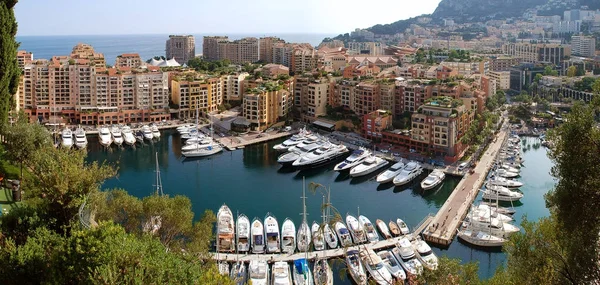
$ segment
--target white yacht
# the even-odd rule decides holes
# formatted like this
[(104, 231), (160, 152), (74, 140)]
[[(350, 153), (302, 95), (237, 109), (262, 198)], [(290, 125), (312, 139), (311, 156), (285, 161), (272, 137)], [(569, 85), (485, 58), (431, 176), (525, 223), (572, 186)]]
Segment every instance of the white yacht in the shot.
[(396, 223), (399, 228), (402, 235), (406, 235), (410, 233), (409, 227), (407, 225), (402, 219), (398, 218), (396, 221)]
[(348, 229), (342, 222), (339, 221), (335, 223), (335, 230), (339, 239), (341, 247), (345, 247), (352, 246), (353, 242), (350, 233)]
[(413, 248), (416, 252), (417, 257), (422, 264), (422, 265), (431, 270), (436, 270), (439, 262), (437, 257), (428, 244), (423, 240), (419, 238), (411, 242)]
[(109, 147), (112, 143), (112, 137), (108, 128), (104, 127), (100, 128), (98, 133), (99, 135), (99, 140), (100, 144), (106, 147)]
[(272, 275), (271, 280), (272, 284), (277, 285), (292, 285), (292, 278), (290, 272), (290, 268), (287, 262), (279, 261), (280, 262), (275, 262), (272, 267)]
[(381, 258), (371, 249), (365, 247), (360, 249), (360, 256), (363, 263), (369, 273), (376, 283), (382, 285), (386, 285), (393, 284), (392, 276), (389, 270), (385, 266)]
[(177, 132), (181, 135), (189, 134), (191, 130), (197, 130), (197, 125), (193, 124), (188, 124), (176, 128)]
[(267, 213), (264, 222), (266, 242), (266, 253), (276, 253), (280, 252), (280, 235), (278, 223), (275, 217), (271, 213)]
[(211, 138), (207, 137), (205, 137), (205, 138), (198, 142), (194, 143), (187, 143), (181, 147), (182, 152), (190, 151), (203, 147), (210, 145), (211, 141), (212, 142)]
[(372, 173), (388, 165), (390, 163), (386, 160), (375, 156), (371, 156), (363, 160), (360, 164), (353, 167), (350, 171), (350, 177), (358, 177), (367, 175)]
[(288, 152), (297, 152), (302, 148), (315, 143), (328, 141), (328, 139), (323, 138), (317, 135), (308, 135), (304, 137), (304, 138), (301, 142), (287, 149)]
[(467, 242), (474, 245), (484, 247), (500, 247), (504, 245), (506, 241), (506, 239), (499, 237), (480, 231), (475, 231), (468, 229), (462, 231), (458, 230), (458, 237)]
[(309, 251), (311, 242), (311, 230), (308, 225), (306, 221), (303, 221), (300, 226), (297, 232), (297, 245), (298, 251), (302, 252), (306, 252)]
[(505, 161), (505, 163), (501, 164), (500, 168), (510, 172), (519, 173), (521, 173), (520, 172), (519, 168), (511, 166), (514, 165), (511, 163), (510, 165), (509, 163)]
[(361, 147), (357, 150), (353, 151), (352, 154), (343, 161), (334, 166), (334, 170), (337, 171), (342, 171), (349, 170), (354, 167), (358, 165), (366, 159), (370, 157), (372, 154), (370, 151)]
[(281, 242), (282, 252), (285, 253), (291, 254), (295, 252), (296, 246), (296, 230), (295, 225), (292, 220), (288, 218), (287, 217), (282, 225), (281, 236)]
[(486, 190), (484, 190), (482, 198), (486, 200), (512, 202), (520, 200), (523, 196), (523, 194), (515, 191), (512, 191), (505, 187), (491, 184), (486, 184)]
[(394, 185), (399, 186), (404, 185), (408, 183), (417, 177), (421, 174), (423, 170), (422, 166), (418, 163), (414, 161), (412, 161), (407, 164), (406, 165), (400, 173), (393, 180)]
[(74, 143), (73, 139), (73, 135), (72, 131), (68, 128), (65, 128), (61, 133), (61, 146), (65, 148), (70, 148), (72, 147)]
[(245, 285), (247, 282), (247, 275), (246, 266), (244, 262), (239, 261), (232, 266), (230, 273), (230, 277), (236, 285)]
[(206, 145), (202, 146), (198, 146), (194, 149), (182, 152), (182, 155), (186, 157), (204, 157), (213, 155), (219, 153), (223, 151), (223, 147), (219, 144), (215, 142), (211, 139), (211, 141)]
[(488, 184), (501, 186), (509, 188), (518, 188), (523, 186), (523, 183), (515, 180), (509, 179), (502, 177), (496, 177), (492, 176), (488, 182)]
[(512, 217), (508, 215), (499, 213), (495, 211), (495, 209), (490, 207), (486, 205), (478, 205), (480, 206), (474, 207), (470, 210), (470, 214), (474, 216), (482, 216), (486, 217), (490, 216), (497, 219), (502, 222), (509, 222), (514, 221)]
[(355, 217), (349, 214), (347, 214), (346, 219), (346, 223), (350, 232), (352, 236), (352, 238), (355, 244), (361, 244), (367, 242), (367, 237), (366, 237), (364, 229)]
[(326, 259), (319, 259), (315, 261), (313, 273), (314, 275), (314, 283), (318, 285), (333, 285), (333, 272), (331, 268), (331, 267)]
[(159, 129), (157, 125), (156, 124), (152, 124), (150, 127), (153, 135), (153, 138), (157, 139), (160, 138), (161, 134)]
[(519, 174), (518, 172), (514, 172), (504, 169), (499, 169), (495, 171), (495, 174), (500, 177), (509, 178), (515, 178), (519, 176)]
[(111, 133), (113, 140), (114, 144), (118, 145), (116, 146), (121, 146), (124, 140), (123, 141), (123, 137), (120, 128), (116, 126), (113, 126), (111, 129)]
[(248, 252), (250, 249), (250, 222), (247, 216), (240, 214), (237, 219), (236, 226), (236, 234), (237, 252)]
[(74, 134), (75, 136), (75, 146), (81, 149), (86, 147), (88, 143), (86, 133), (84, 129), (80, 127), (78, 127), (75, 132)]
[(302, 169), (303, 168), (308, 168), (321, 166), (326, 164), (337, 159), (347, 153), (348, 149), (344, 145), (340, 144), (332, 144), (328, 146), (322, 146), (318, 148), (303, 155), (295, 161), (293, 162), (292, 166)]
[(376, 222), (376, 224), (381, 234), (383, 235), (384, 239), (388, 239), (392, 237), (390, 232), (387, 226), (383, 220), (379, 219), (377, 219)]
[(314, 250), (319, 251), (324, 250), (325, 248), (325, 242), (323, 232), (319, 224), (313, 221), (312, 225), (311, 226), (311, 231), (312, 239)]
[(205, 140), (206, 136), (203, 134), (196, 131), (197, 134), (189, 137), (191, 138), (185, 140), (186, 145), (197, 143), (199, 143), (204, 140)]
[(293, 267), (293, 280), (295, 285), (314, 285), (314, 282), (312, 274), (309, 268), (308, 263), (306, 259), (302, 258), (303, 259), (298, 259), (294, 260)]
[(128, 126), (124, 126), (121, 130), (123, 137), (124, 142), (128, 145), (133, 146), (131, 145), (135, 145), (136, 141), (136, 139), (130, 127)]
[(406, 278), (406, 274), (404, 270), (398, 261), (390, 250), (384, 250), (377, 253), (377, 254), (382, 260), (386, 268), (394, 278), (404, 281)]
[(486, 217), (468, 216), (462, 224), (460, 229), (465, 230), (470, 229), (476, 231), (481, 231), (489, 233), (492, 235), (500, 237), (507, 237), (521, 230), (519, 228), (509, 223), (505, 223), (498, 220), (494, 218)]
[(414, 250), (408, 238), (401, 238), (397, 244), (397, 247), (393, 248), (392, 251), (394, 255), (400, 263), (401, 265), (408, 274), (414, 276), (422, 274), (423, 267), (421, 263), (417, 258)]
[(218, 251), (225, 252), (231, 252), (235, 251), (235, 235), (234, 220), (233, 215), (231, 211), (227, 205), (222, 205), (217, 214), (217, 239)]
[(338, 239), (336, 233), (333, 231), (328, 223), (326, 223), (323, 229), (325, 241), (326, 241), (327, 245), (330, 249), (334, 249), (338, 247)]
[(144, 125), (142, 128), (142, 132), (144, 137), (144, 139), (148, 140), (152, 140), (153, 138), (153, 134), (149, 126), (148, 125)]
[(399, 175), (405, 166), (404, 162), (401, 161), (394, 164), (388, 169), (383, 172), (377, 176), (377, 182), (382, 184), (392, 182), (393, 179), (398, 175)]
[(439, 169), (434, 169), (420, 184), (422, 189), (425, 190), (429, 190), (434, 188), (441, 184), (445, 178), (445, 174), (443, 170)]
[(325, 145), (329, 145), (329, 143), (324, 141), (319, 141), (311, 144), (303, 145), (305, 146), (300, 146), (293, 151), (288, 152), (283, 154), (278, 157), (278, 163), (284, 166), (290, 166), (303, 155), (320, 147)]
[(292, 147), (300, 143), (305, 140), (306, 136), (310, 134), (310, 132), (308, 132), (304, 129), (301, 129), (299, 132), (283, 142), (283, 143), (276, 145), (272, 148), (278, 151), (287, 151)]
[(220, 261), (218, 262), (217, 263), (218, 269), (220, 274), (222, 275), (229, 276), (230, 272), (229, 264), (225, 261)]
[(248, 267), (249, 277), (250, 281), (252, 285), (269, 285), (269, 267), (267, 261), (263, 260), (251, 260)]
[(482, 201), (478, 207), (486, 207), (492, 209), (493, 212), (495, 212), (506, 215), (514, 215), (516, 212), (517, 211), (513, 208), (497, 206), (499, 205), (495, 202), (488, 202)]
[(349, 272), (352, 278), (356, 284), (361, 285), (367, 285), (367, 278), (365, 270), (360, 259), (358, 250), (352, 249), (346, 252), (346, 263)]
[(252, 253), (259, 254), (263, 253), (265, 252), (264, 229), (262, 222), (257, 218), (254, 218), (254, 219), (251, 225), (251, 239)]
[(361, 225), (366, 233), (369, 242), (375, 242), (379, 241), (379, 236), (375, 228), (371, 222), (366, 216), (360, 215), (358, 219)]

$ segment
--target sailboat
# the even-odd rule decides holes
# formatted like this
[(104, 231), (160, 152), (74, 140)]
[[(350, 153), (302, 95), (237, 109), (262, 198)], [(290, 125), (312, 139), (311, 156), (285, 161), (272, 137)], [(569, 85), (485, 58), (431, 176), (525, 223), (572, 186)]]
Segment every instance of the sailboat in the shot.
[(325, 248), (325, 242), (322, 229), (321, 228), (318, 223), (317, 223), (313, 221), (311, 228), (311, 232), (313, 240), (313, 246), (316, 251), (324, 250)]
[(293, 267), (294, 268), (293, 273), (294, 280), (293, 280), (295, 285), (314, 285), (314, 282), (312, 274), (309, 268), (307, 260), (304, 258), (300, 259), (298, 259), (294, 260)]
[(233, 215), (231, 211), (227, 205), (222, 205), (217, 214), (217, 237), (219, 246), (218, 251), (227, 252), (232, 252), (235, 250), (234, 233), (234, 222)]
[(196, 144), (196, 147), (190, 150), (182, 151), (182, 155), (186, 157), (201, 157), (210, 156), (218, 153), (223, 151), (223, 147), (218, 143), (214, 139), (213, 134), (212, 119), (211, 122), (211, 127), (210, 125), (211, 135), (202, 141), (206, 140), (207, 143), (200, 144)]
[(243, 262), (239, 261), (233, 265), (230, 271), (230, 277), (234, 282), (237, 285), (245, 285), (247, 281), (247, 273), (245, 264)]
[(327, 223), (326, 223), (323, 230), (325, 239), (328, 247), (331, 249), (334, 249), (338, 247), (338, 239), (336, 234), (335, 233)]
[(349, 273), (356, 284), (361, 285), (367, 285), (367, 278), (365, 270), (359, 257), (359, 253), (357, 249), (347, 250), (345, 258)]
[(243, 214), (238, 216), (236, 226), (236, 230), (237, 236), (236, 234), (237, 251), (242, 252), (248, 252), (250, 248), (250, 224), (249, 220), (247, 216)]
[(311, 237), (311, 231), (308, 225), (306, 217), (306, 206), (305, 199), (306, 201), (304, 182), (303, 184), (303, 196), (301, 197), (303, 202), (303, 211), (301, 214), (303, 218), (302, 222), (298, 231), (297, 236), (298, 250), (302, 252), (306, 252), (310, 249)]
[(296, 229), (294, 223), (288, 218), (286, 218), (282, 225), (281, 236), (281, 242), (282, 252), (290, 254), (294, 253), (294, 252), (296, 248)]
[(333, 272), (331, 268), (331, 267), (326, 259), (319, 259), (315, 262), (313, 271), (314, 275), (314, 280), (315, 284), (320, 285), (333, 285)]
[(364, 232), (364, 229), (355, 217), (349, 214), (347, 214), (346, 219), (346, 223), (350, 232), (352, 236), (352, 238), (355, 244), (359, 244), (364, 243), (368, 240)]

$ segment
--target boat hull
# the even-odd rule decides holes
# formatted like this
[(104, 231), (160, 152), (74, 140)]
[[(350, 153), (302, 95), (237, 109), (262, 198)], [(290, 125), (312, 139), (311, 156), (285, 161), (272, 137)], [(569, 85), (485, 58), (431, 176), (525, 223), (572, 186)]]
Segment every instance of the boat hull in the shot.
[(345, 155), (346, 155), (347, 151), (343, 152), (322, 160), (303, 165), (297, 165), (295, 166), (292, 164), (296, 169), (300, 170), (316, 168), (324, 166), (341, 158)]

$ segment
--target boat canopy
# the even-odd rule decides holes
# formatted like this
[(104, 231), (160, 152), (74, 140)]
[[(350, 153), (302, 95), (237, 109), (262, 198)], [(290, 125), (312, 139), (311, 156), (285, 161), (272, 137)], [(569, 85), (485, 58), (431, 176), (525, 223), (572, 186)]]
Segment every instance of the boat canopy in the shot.
[(255, 244), (258, 245), (263, 245), (263, 236), (261, 235), (255, 235), (254, 238)]
[(342, 234), (348, 234), (349, 232), (347, 228), (342, 228), (338, 231)]
[(298, 259), (294, 261), (295, 268), (298, 274), (305, 274), (307, 268), (306, 259)]

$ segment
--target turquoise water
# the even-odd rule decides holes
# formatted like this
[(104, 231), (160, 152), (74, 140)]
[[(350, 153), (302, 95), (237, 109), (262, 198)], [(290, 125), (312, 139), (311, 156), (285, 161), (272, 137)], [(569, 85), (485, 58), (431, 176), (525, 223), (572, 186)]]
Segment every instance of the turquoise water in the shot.
[[(280, 223), (288, 216), (298, 224), (301, 220), (302, 202), (302, 181), (319, 183), (331, 188), (331, 201), (341, 214), (360, 212), (374, 221), (379, 218), (387, 221), (399, 217), (405, 220), (412, 229), (429, 213), (435, 213), (445, 201), (457, 183), (458, 178), (447, 178), (441, 188), (423, 194), (417, 184), (426, 174), (412, 184), (398, 189), (392, 185), (380, 186), (372, 178), (352, 179), (346, 174), (340, 174), (332, 170), (333, 165), (317, 169), (298, 172), (282, 169), (276, 161), (278, 154), (271, 147), (280, 141), (245, 147), (245, 149), (222, 153), (209, 158), (189, 161), (180, 158), (180, 138), (166, 131), (159, 142), (144, 147), (104, 150), (92, 138), (88, 160), (105, 160), (119, 167), (118, 176), (105, 182), (103, 188), (124, 188), (135, 196), (142, 197), (152, 194), (155, 177), (154, 153), (158, 152), (161, 175), (165, 194), (174, 195), (186, 195), (191, 199), (194, 212), (199, 216), (206, 208), (216, 212), (224, 202), (235, 212), (244, 213), (251, 219), (255, 217), (263, 218), (267, 212), (273, 213)], [(522, 168), (522, 179), (526, 185), (522, 189), (525, 195), (515, 217), (518, 223), (525, 212), (531, 220), (549, 214), (544, 205), (543, 195), (553, 184), (549, 171), (551, 165), (544, 148), (525, 152), (526, 167)], [(456, 240), (447, 249), (434, 249), (438, 254), (459, 258), (465, 261), (474, 260), (481, 262), (480, 276), (487, 277), (494, 273), (496, 267), (506, 259), (502, 252), (488, 252), (469, 248)], [(320, 209), (323, 196), (310, 194), (307, 189), (307, 208), (309, 222), (321, 220)]]

